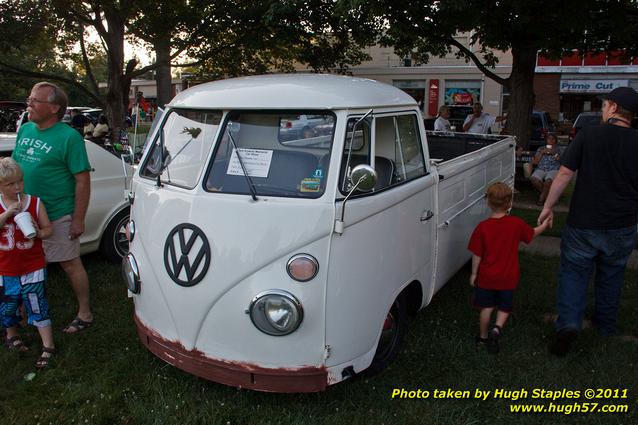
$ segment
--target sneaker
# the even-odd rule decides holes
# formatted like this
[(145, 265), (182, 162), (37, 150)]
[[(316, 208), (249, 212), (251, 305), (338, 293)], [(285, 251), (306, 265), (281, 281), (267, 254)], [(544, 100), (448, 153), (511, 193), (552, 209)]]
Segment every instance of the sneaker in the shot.
[(568, 328), (556, 332), (556, 335), (554, 341), (550, 347), (550, 353), (559, 357), (565, 356), (569, 351), (573, 342), (577, 337), (577, 330)]
[(488, 338), (483, 338), (479, 336), (481, 335), (477, 335), (475, 339), (475, 349), (477, 352), (480, 348), (481, 347), (486, 347), (488, 342)]
[(487, 349), (489, 353), (493, 354), (497, 354), (499, 351), (499, 341), (501, 334), (502, 329), (499, 325), (494, 325), (488, 333)]

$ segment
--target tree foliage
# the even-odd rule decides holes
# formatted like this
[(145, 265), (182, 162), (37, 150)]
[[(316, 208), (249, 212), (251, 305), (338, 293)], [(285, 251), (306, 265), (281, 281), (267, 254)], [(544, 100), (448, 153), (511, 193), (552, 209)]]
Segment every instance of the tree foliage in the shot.
[[(456, 0), (415, 2), (404, 0), (377, 0), (370, 2), (371, 14), (384, 25), (379, 27), (381, 44), (393, 46), (400, 55), (409, 54), (426, 63), (430, 55), (441, 56), (452, 53), (471, 61), (486, 75), (509, 89), (511, 96), (508, 124), (509, 131), (518, 136), (519, 143), (526, 147), (529, 136), (531, 113), (534, 101), (533, 82), (536, 56), (539, 51), (555, 57), (573, 49), (601, 51), (624, 48), (628, 57), (636, 53), (636, 38), (638, 3), (630, 0), (566, 0), (559, 2), (551, 0), (512, 0), (508, 1), (492, 0)], [(513, 59), (512, 72), (508, 78), (499, 77), (492, 70), (497, 61), (493, 50), (511, 51)], [(471, 33), (472, 46), (467, 46), (459, 42), (454, 36), (463, 32)]]
[[(10, 36), (0, 41), (0, 73), (33, 79), (49, 79), (61, 82), (75, 95), (80, 93), (91, 102), (105, 107), (110, 122), (117, 131), (128, 106), (131, 80), (154, 70), (160, 87), (161, 104), (170, 96), (170, 66), (191, 66), (212, 78), (280, 70), (291, 70), (295, 62), (305, 63), (313, 69), (346, 69), (349, 64), (358, 63), (367, 56), (361, 52), (360, 43), (373, 35), (370, 31), (358, 31), (355, 38), (348, 29), (356, 24), (358, 10), (330, 0), (289, 1), (257, 0), (226, 0), (215, 2), (200, 0), (7, 0), (0, 3), (0, 32)], [(124, 58), (124, 38), (134, 43), (147, 45), (155, 54), (155, 63), (142, 67), (135, 58)], [(95, 44), (87, 43), (89, 31), (99, 36)], [(107, 81), (106, 93), (99, 89), (99, 82)]]

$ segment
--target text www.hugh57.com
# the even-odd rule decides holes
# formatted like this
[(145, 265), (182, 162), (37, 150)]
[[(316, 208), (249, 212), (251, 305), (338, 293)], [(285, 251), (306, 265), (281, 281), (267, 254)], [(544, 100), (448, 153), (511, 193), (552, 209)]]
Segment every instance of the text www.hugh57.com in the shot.
[(590, 402), (563, 404), (556, 404), (552, 402), (548, 404), (513, 404), (509, 405), (510, 411), (512, 413), (561, 413), (565, 415), (568, 415), (576, 413), (626, 413), (630, 410), (628, 405), (602, 404)]

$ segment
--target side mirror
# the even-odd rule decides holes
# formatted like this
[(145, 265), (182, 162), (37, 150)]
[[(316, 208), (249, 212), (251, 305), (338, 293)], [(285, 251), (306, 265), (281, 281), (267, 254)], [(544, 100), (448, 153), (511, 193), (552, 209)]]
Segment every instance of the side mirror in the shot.
[(353, 190), (368, 191), (372, 190), (376, 184), (378, 179), (377, 173), (370, 165), (364, 164), (360, 164), (353, 168), (350, 178)]
[(344, 230), (344, 220), (346, 203), (352, 194), (356, 191), (369, 191), (373, 189), (377, 181), (377, 173), (370, 165), (364, 164), (355, 166), (350, 175), (350, 183), (352, 188), (348, 193), (343, 202), (341, 209), (341, 219), (335, 219), (334, 232), (341, 235)]

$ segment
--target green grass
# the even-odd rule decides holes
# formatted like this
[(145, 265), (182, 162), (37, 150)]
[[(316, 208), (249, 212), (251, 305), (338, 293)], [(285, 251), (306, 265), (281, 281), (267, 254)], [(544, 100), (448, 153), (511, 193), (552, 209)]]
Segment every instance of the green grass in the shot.
[[(554, 212), (553, 225), (552, 229), (547, 229), (543, 234), (543, 236), (549, 236), (560, 237), (566, 222), (567, 213), (558, 212)], [(537, 226), (537, 220), (540, 212), (541, 211), (521, 208), (513, 208), (511, 214), (521, 218), (532, 227)]]
[[(497, 356), (475, 351), (473, 341), (477, 328), (477, 313), (469, 306), (468, 268), (461, 270), (411, 322), (402, 352), (390, 368), (374, 378), (361, 378), (338, 384), (319, 394), (271, 394), (235, 389), (196, 378), (162, 362), (145, 350), (137, 338), (132, 317), (132, 301), (127, 298), (118, 267), (106, 264), (93, 255), (84, 259), (91, 279), (96, 325), (79, 335), (63, 335), (59, 329), (74, 317), (73, 297), (61, 270), (52, 268), (49, 289), (58, 354), (51, 369), (37, 372), (32, 381), (23, 378), (33, 370), (39, 343), (33, 328), (26, 331), (26, 339), (34, 349), (24, 357), (0, 349), (0, 416), (3, 424), (314, 424), (513, 424), (568, 423), (591, 424), (637, 424), (635, 404), (638, 393), (638, 345), (615, 338), (601, 338), (591, 331), (584, 331), (573, 352), (564, 359), (553, 358), (546, 351), (553, 327), (542, 320), (542, 314), (553, 311), (558, 259), (521, 254), (522, 281), (515, 297), (515, 311), (505, 329), (502, 352)], [(576, 418), (557, 414), (510, 414), (507, 400), (443, 399), (399, 400), (389, 398), (394, 388), (433, 390), (437, 389), (474, 390), (516, 389), (581, 390), (588, 388), (627, 388), (630, 398), (614, 402), (631, 406), (629, 414), (575, 414)], [(626, 331), (637, 332), (638, 299), (637, 272), (627, 274), (620, 315), (620, 323)], [(515, 403), (550, 403), (546, 400), (526, 399)], [(562, 404), (573, 403), (569, 400), (556, 400)], [(602, 403), (614, 403), (609, 400), (597, 400)]]
[[(539, 193), (527, 180), (516, 180), (515, 187), (517, 191), (514, 197), (514, 203), (522, 203), (534, 205), (539, 197)], [(569, 205), (574, 188), (574, 184), (572, 183), (567, 186), (556, 204), (560, 206), (568, 207)]]

